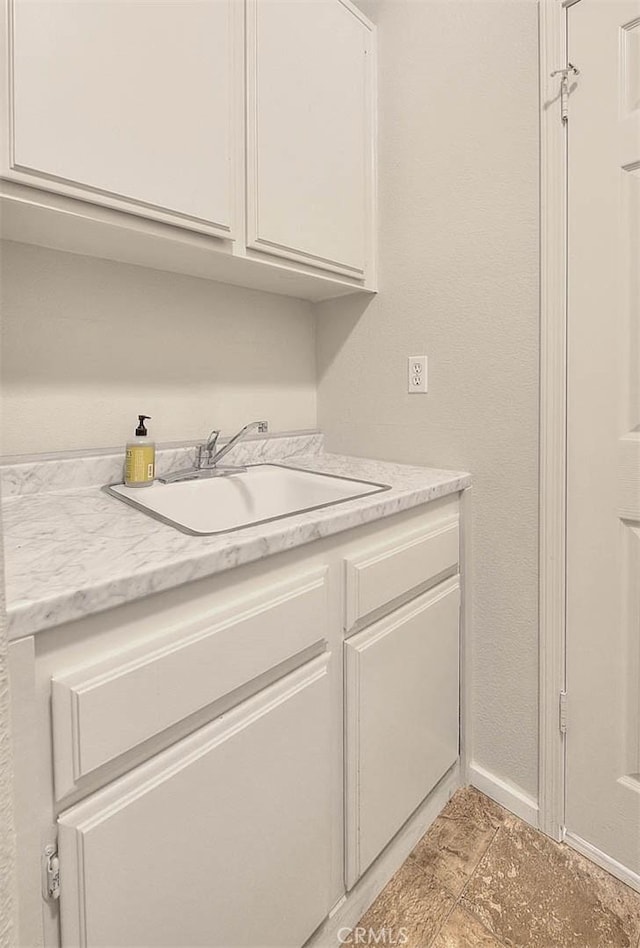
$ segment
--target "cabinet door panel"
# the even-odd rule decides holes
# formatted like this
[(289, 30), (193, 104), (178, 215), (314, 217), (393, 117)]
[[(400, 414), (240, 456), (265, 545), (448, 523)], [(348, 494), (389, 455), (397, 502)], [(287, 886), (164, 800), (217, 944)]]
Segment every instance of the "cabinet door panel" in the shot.
[(288, 0), (248, 0), (247, 19), (248, 129), (248, 246), (362, 279), (368, 263), (368, 234), (371, 229), (373, 53), (371, 31), (342, 0), (318, 0), (299, 2)]
[(321, 657), (87, 800), (62, 814), (59, 820), (60, 869), (64, 877), (61, 911), (63, 946), (192, 946), (231, 948), (235, 946), (300, 946), (330, 911), (331, 810), (330, 798), (329, 687), (326, 657)]
[(235, 0), (10, 0), (11, 22), (13, 141), (9, 164), (10, 176), (59, 192), (118, 207), (130, 204), (137, 213), (153, 217), (179, 217), (185, 225), (230, 236), (232, 224), (232, 113), (234, 54), (237, 12)]
[(459, 621), (460, 586), (456, 576), (345, 642), (346, 660), (347, 720), (347, 885), (352, 886), (458, 757)]

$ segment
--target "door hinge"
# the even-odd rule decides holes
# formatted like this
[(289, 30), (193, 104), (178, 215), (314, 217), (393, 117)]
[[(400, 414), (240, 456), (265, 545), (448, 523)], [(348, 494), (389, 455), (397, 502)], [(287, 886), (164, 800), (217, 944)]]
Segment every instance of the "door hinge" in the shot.
[(560, 92), (561, 116), (561, 120), (564, 125), (568, 122), (569, 110), (569, 76), (580, 76), (580, 70), (572, 64), (568, 63), (567, 67), (553, 71), (550, 75), (553, 77), (561, 75)]
[(59, 899), (60, 895), (60, 870), (57, 844), (51, 844), (44, 848), (42, 864), (43, 870), (42, 874), (43, 878), (43, 894), (46, 900), (51, 901)]
[(561, 734), (566, 734), (567, 730), (567, 691), (561, 691), (559, 698), (559, 724)]

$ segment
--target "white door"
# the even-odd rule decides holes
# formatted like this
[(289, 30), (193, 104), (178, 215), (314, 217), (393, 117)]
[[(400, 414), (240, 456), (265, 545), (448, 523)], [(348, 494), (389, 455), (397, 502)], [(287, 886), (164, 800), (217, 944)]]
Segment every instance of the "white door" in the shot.
[(327, 672), (328, 656), (322, 656), (62, 814), (59, 819), (62, 946), (90, 948), (194, 948), (287, 948), (300, 948), (330, 910), (332, 827), (339, 815), (331, 812), (330, 684)]
[(349, 0), (247, 0), (247, 130), (248, 178), (247, 241), (250, 248), (363, 279), (371, 251), (373, 69), (372, 30)]
[(581, 0), (568, 11), (569, 60), (581, 70), (570, 96), (569, 123), (569, 273), (568, 386), (567, 685), (568, 697), (566, 827), (574, 842), (597, 859), (615, 860), (614, 870), (640, 885), (640, 0)]
[(233, 236), (233, 109), (241, 115), (240, 89), (234, 44), (241, 35), (241, 11), (237, 0), (4, 0), (8, 4), (11, 126), (3, 173), (6, 177), (53, 191), (227, 237)]

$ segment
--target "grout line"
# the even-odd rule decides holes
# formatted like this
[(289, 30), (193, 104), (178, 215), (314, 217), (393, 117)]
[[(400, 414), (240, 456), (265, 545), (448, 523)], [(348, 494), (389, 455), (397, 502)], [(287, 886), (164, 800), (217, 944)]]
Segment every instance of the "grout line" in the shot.
[[(497, 934), (493, 931), (476, 915), (460, 903), (472, 880), (479, 871), (487, 856), (494, 845), (498, 836), (505, 828), (505, 820), (509, 813), (504, 807), (499, 808), (506, 815), (500, 824), (495, 828), (490, 840), (464, 883), (457, 897), (439, 877), (437, 873), (420, 862), (413, 856), (413, 850), (408, 856), (404, 864), (411, 862), (417, 865), (422, 873), (433, 880), (454, 899), (450, 909), (428, 943), (424, 948), (431, 948), (448, 923), (453, 913), (458, 907), (469, 916), (502, 948), (508, 948)], [(459, 821), (460, 817), (448, 817), (444, 811), (435, 819)], [(432, 824), (422, 838), (428, 836), (434, 824)], [(470, 819), (467, 814), (466, 819)], [(640, 942), (637, 947), (640, 948)]]
[(471, 873), (459, 895), (454, 906), (454, 909), (459, 906), (461, 910), (473, 918), (497, 943), (505, 948), (504, 944), (494, 931), (489, 928), (479, 917), (460, 904), (463, 897), (468, 887), (488, 855), (504, 825), (500, 825), (496, 829), (487, 847)]
[[(457, 897), (454, 897), (453, 905), (435, 934), (429, 945), (433, 945), (435, 941), (448, 922), (455, 909), (460, 905), (460, 902), (467, 888), (479, 867), (485, 858), (492, 846), (501, 828), (497, 827), (487, 846), (464, 884)], [(493, 932), (488, 932), (498, 941), (499, 941)], [(441, 883), (443, 888), (446, 890), (447, 886)], [(436, 879), (436, 873), (432, 873)], [(461, 905), (460, 908), (465, 911)], [(483, 926), (487, 932), (486, 926)]]
[(446, 926), (454, 911), (457, 906), (457, 901), (453, 903), (453, 904), (448, 914), (447, 914), (439, 928), (437, 929), (432, 938), (426, 947), (426, 948), (430, 948), (431, 945), (432, 947), (440, 934)]
[(485, 859), (493, 845), (502, 827), (497, 827), (491, 839), (484, 852), (474, 867), (458, 896), (456, 902), (456, 906), (463, 897), (469, 885)]
[(466, 910), (467, 909), (462, 908), (461, 910), (467, 912), (494, 941), (502, 948), (507, 948), (506, 944), (497, 935), (497, 934), (486, 926), (485, 923), (476, 916)]
[[(470, 916), (500, 945), (506, 948), (498, 935), (486, 926), (483, 921), (472, 912), (468, 910), (460, 903), (469, 885), (485, 860), (500, 833), (504, 828), (504, 821), (498, 826), (497, 826), (488, 844), (484, 850), (460, 891), (447, 915), (435, 934), (429, 945), (433, 945), (439, 935), (446, 926), (454, 911), (459, 907), (464, 912)], [(444, 814), (440, 815), (446, 819), (452, 819)], [(448, 888), (443, 883), (443, 888)], [(636, 948), (640, 948), (640, 944)]]

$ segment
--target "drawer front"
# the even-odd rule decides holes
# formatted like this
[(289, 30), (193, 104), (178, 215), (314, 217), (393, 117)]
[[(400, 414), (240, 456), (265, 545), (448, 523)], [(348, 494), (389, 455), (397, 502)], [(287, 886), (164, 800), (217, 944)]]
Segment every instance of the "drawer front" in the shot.
[(459, 562), (459, 521), (457, 516), (430, 525), (417, 532), (412, 532), (389, 543), (365, 549), (345, 558), (346, 586), (345, 613), (345, 631), (349, 631), (368, 615), (442, 573), (456, 570)]
[(459, 622), (460, 588), (457, 575), (344, 642), (346, 671), (346, 752), (347, 886), (352, 887), (459, 756)]
[(174, 629), (157, 644), (118, 654), (105, 661), (52, 678), (52, 702), (56, 799), (65, 796), (85, 775), (300, 653), (302, 662), (314, 645), (320, 651), (326, 642), (328, 614), (326, 569), (298, 577), (290, 583), (274, 585), (233, 608), (205, 616), (189, 627)]

